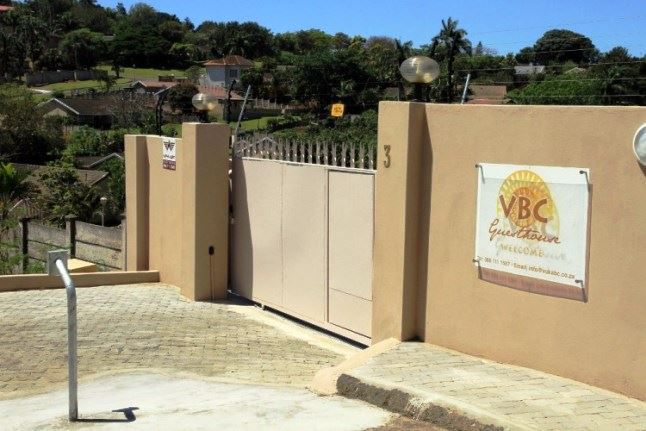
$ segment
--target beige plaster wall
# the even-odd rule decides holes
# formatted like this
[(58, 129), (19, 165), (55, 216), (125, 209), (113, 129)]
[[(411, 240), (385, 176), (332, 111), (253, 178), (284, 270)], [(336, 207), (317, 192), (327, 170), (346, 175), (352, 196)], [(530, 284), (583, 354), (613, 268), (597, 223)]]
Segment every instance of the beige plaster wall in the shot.
[[(646, 170), (638, 164), (632, 153), (632, 138), (639, 126), (646, 122), (646, 107), (579, 107), (426, 105), (399, 103), (381, 103), (380, 110), (380, 146), (385, 142), (381, 134), (390, 129), (411, 133), (421, 127), (421, 180), (417, 196), (420, 213), (420, 222), (410, 228), (428, 238), (428, 246), (419, 248), (418, 299), (422, 306), (418, 307), (416, 334), (428, 342), (474, 355), (533, 368), (585, 382), (646, 400), (646, 281), (643, 268), (646, 261)], [(588, 303), (527, 293), (481, 281), (473, 264), (477, 186), (475, 164), (481, 162), (590, 168), (592, 188)], [(380, 196), (381, 179), (377, 179), (377, 217), (390, 196)], [(386, 188), (406, 190), (400, 178)], [(405, 138), (392, 136), (389, 142), (399, 145)], [(414, 119), (420, 109), (425, 109), (425, 120)], [(379, 157), (383, 160), (384, 155), (381, 147)]]
[[(183, 138), (177, 140), (176, 170), (162, 169), (162, 137), (126, 135), (126, 196), (127, 228), (127, 268), (133, 270), (155, 269), (160, 271), (160, 281), (180, 287), (183, 295), (194, 300), (225, 298), (228, 281), (228, 193), (229, 189), (228, 168), (228, 154), (230, 130), (227, 125), (215, 124), (184, 123), (182, 134)], [(213, 247), (213, 254), (209, 253), (209, 247)]]

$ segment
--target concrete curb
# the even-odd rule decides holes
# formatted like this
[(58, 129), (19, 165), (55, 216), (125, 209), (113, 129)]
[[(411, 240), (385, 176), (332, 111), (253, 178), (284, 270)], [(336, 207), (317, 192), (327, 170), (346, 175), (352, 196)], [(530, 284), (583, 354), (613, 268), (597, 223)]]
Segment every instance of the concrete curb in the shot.
[(418, 420), (427, 422), (456, 431), (495, 431), (510, 430), (527, 431), (535, 429), (525, 425), (511, 422), (504, 418), (492, 414), (472, 405), (457, 399), (430, 392), (422, 392), (402, 386), (397, 386), (376, 380), (360, 380), (348, 374), (343, 373), (337, 380), (337, 390), (339, 395), (361, 400), (396, 413)]
[(390, 338), (375, 344), (361, 351), (355, 355), (347, 359), (337, 366), (323, 369), (317, 373), (308, 387), (312, 391), (320, 395), (333, 395), (337, 393), (337, 381), (342, 374), (366, 364), (372, 358), (398, 346), (401, 342), (393, 338)]

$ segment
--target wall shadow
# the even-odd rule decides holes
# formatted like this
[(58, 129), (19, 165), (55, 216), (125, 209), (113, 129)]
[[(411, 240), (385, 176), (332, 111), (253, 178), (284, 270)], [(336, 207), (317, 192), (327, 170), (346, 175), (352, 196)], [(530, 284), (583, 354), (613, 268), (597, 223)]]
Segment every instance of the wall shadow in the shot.
[(419, 236), (418, 243), (418, 265), (416, 325), (416, 330), (418, 338), (426, 342), (427, 299), (428, 293), (428, 264), (430, 249), (430, 222), (432, 187), (433, 161), (433, 151), (427, 115), (425, 108), (424, 117), (425, 117), (424, 126), (420, 138), (422, 142), (420, 162), (421, 164), (420, 171), (421, 177), (419, 187), (419, 207), (418, 232)]
[[(229, 264), (229, 289), (236, 294), (245, 297), (251, 297), (253, 289), (253, 260), (251, 227), (248, 200), (248, 185), (246, 181), (245, 168), (241, 158), (234, 158), (232, 162), (230, 209)], [(244, 268), (238, 267), (244, 263)]]

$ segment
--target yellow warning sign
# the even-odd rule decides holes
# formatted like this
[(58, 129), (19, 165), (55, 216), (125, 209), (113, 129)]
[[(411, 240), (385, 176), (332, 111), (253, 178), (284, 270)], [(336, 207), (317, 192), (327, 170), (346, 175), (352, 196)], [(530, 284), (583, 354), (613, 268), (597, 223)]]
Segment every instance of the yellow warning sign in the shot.
[(331, 116), (334, 117), (342, 117), (344, 114), (344, 110), (345, 106), (341, 103), (336, 103), (338, 104), (333, 104), (331, 110)]

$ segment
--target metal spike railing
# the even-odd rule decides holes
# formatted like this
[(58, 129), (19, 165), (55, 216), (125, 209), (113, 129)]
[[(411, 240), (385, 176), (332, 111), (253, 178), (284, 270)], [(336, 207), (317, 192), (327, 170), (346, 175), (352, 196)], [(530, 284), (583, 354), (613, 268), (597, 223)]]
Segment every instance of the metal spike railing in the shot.
[(264, 134), (258, 134), (236, 141), (233, 145), (233, 157), (238, 158), (253, 158), (282, 161), (305, 164), (313, 164), (349, 168), (375, 170), (376, 148), (365, 144), (310, 141), (299, 141), (277, 138)]

